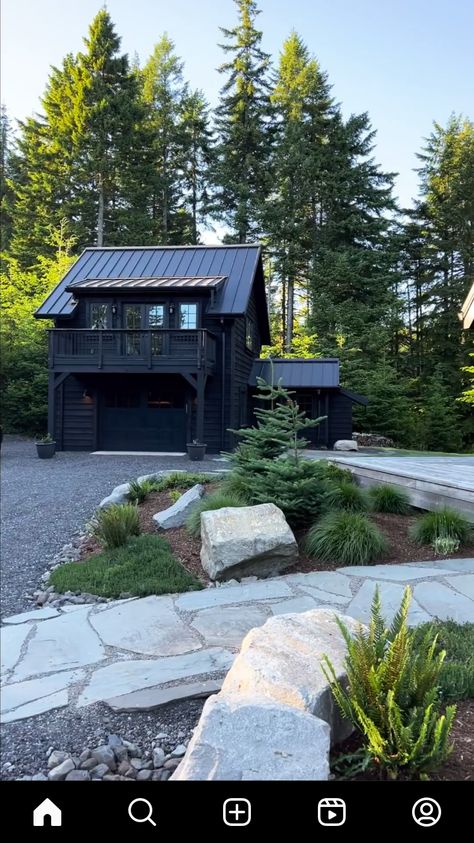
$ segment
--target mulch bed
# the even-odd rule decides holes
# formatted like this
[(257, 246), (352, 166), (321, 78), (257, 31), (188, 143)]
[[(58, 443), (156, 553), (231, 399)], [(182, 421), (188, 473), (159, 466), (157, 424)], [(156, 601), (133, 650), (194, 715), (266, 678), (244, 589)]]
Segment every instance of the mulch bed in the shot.
[[(388, 539), (391, 548), (378, 560), (377, 564), (397, 564), (413, 562), (440, 560), (453, 557), (460, 558), (474, 557), (474, 544), (467, 545), (452, 554), (442, 555), (437, 553), (429, 546), (419, 545), (409, 537), (409, 529), (416, 520), (416, 515), (403, 516), (394, 514), (371, 513), (371, 517)], [(191, 537), (183, 527), (160, 532), (162, 536), (168, 541), (176, 558), (180, 560), (184, 567), (206, 585), (211, 581), (201, 566), (200, 555), (200, 540)], [(152, 515), (171, 506), (173, 502), (169, 490), (159, 492), (152, 492), (139, 507), (140, 528), (143, 533), (158, 533)], [(303, 572), (335, 570), (340, 567), (340, 561), (322, 561), (306, 556), (304, 552), (305, 531), (295, 534), (301, 551), (298, 562), (284, 571), (285, 574)], [(92, 537), (84, 547), (81, 561), (85, 561), (88, 557), (101, 551), (101, 545)], [(210, 484), (205, 488), (208, 494), (216, 488), (216, 484)]]
[[(440, 770), (431, 773), (429, 777), (431, 781), (474, 781), (474, 700), (470, 699), (462, 701), (457, 704), (457, 712), (451, 735), (454, 746), (452, 753), (447, 761)], [(359, 735), (355, 734), (333, 749), (333, 759), (340, 755), (352, 753), (361, 746), (361, 739)], [(374, 781), (380, 778), (377, 772), (360, 774), (353, 777), (350, 781)]]

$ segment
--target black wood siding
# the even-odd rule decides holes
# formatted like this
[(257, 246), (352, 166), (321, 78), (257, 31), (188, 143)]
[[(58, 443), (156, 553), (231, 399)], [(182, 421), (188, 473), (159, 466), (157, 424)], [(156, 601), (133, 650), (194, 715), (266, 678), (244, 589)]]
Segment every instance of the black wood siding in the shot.
[(332, 448), (335, 442), (340, 439), (350, 440), (352, 437), (352, 403), (350, 399), (338, 392), (329, 392), (329, 421), (328, 430), (329, 436), (328, 447)]
[(55, 391), (55, 430), (54, 434), (58, 444), (58, 449), (70, 451), (79, 450), (94, 450), (95, 442), (96, 396), (91, 394), (84, 398), (85, 383), (74, 375), (70, 375), (65, 380)]

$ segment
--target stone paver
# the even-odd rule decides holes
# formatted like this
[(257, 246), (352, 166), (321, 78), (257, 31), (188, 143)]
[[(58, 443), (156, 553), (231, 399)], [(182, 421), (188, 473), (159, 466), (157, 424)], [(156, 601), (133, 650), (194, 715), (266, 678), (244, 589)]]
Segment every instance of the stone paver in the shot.
[(234, 658), (233, 654), (223, 649), (213, 648), (195, 653), (154, 660), (132, 660), (119, 662), (97, 669), (93, 675), (91, 680), (83, 692), (77, 705), (82, 706), (134, 691), (174, 681), (181, 678), (228, 670)]
[(91, 616), (91, 623), (104, 643), (110, 646), (146, 655), (159, 656), (176, 655), (201, 648), (199, 638), (179, 619), (174, 610), (172, 600), (167, 597), (150, 596)]
[(445, 577), (446, 581), (455, 588), (455, 589), (474, 601), (474, 575), (469, 575), (468, 574), (455, 577)]
[[(37, 627), (35, 635), (28, 643), (26, 653), (14, 671), (14, 681), (19, 681), (32, 676), (99, 663), (105, 656), (105, 650), (98, 636), (91, 628), (83, 616), (78, 613), (72, 613), (40, 623)], [(14, 627), (15, 630), (23, 627)]]
[(117, 712), (150, 711), (168, 703), (186, 699), (190, 699), (209, 696), (220, 691), (223, 681), (215, 680), (208, 680), (203, 682), (191, 683), (186, 683), (165, 688), (152, 688), (141, 690), (106, 700), (107, 705)]
[(292, 592), (282, 577), (277, 579), (261, 580), (255, 583), (238, 586), (224, 586), (206, 589), (202, 591), (189, 592), (178, 597), (176, 603), (177, 609), (188, 610), (195, 610), (220, 606), (250, 602), (257, 602), (275, 598), (291, 597)]
[(1, 630), (2, 668), (6, 677), (3, 695), (3, 718), (9, 722), (69, 704), (81, 707), (97, 702), (110, 700), (111, 707), (129, 706), (128, 710), (150, 709), (180, 695), (180, 689), (201, 686), (209, 681), (221, 682), (249, 629), (262, 626), (268, 617), (303, 612), (322, 607), (344, 613), (362, 622), (368, 621), (375, 588), (379, 585), (384, 615), (389, 623), (398, 607), (406, 584), (410, 584), (414, 592), (409, 618), (411, 625), (437, 617), (474, 622), (474, 559), (461, 559), (425, 563), (342, 568), (337, 571), (302, 573), (211, 588), (179, 595), (146, 597), (101, 604), (62, 607), (59, 617), (46, 618), (41, 609), (15, 618)]
[(20, 656), (22, 647), (31, 630), (30, 625), (22, 625), (9, 627), (2, 629), (0, 637), (1, 663), (1, 669), (2, 675), (5, 671), (13, 669)]
[(222, 607), (218, 612), (214, 609), (206, 609), (198, 613), (192, 625), (204, 638), (207, 646), (220, 646), (238, 648), (246, 634), (251, 628), (262, 625), (267, 619), (268, 615), (263, 608), (256, 606), (240, 606), (236, 607)]
[(474, 602), (458, 592), (450, 589), (441, 583), (437, 582), (428, 582), (419, 584), (415, 587), (414, 594), (417, 601), (434, 617), (444, 620), (451, 619), (461, 623), (470, 622), (474, 621)]
[(1, 697), (1, 716), (2, 722), (9, 722), (9, 720), (20, 719), (68, 704), (67, 688), (83, 679), (84, 675), (83, 671), (65, 671), (48, 677), (9, 684), (4, 686)]
[(21, 624), (32, 621), (38, 621), (47, 620), (60, 615), (59, 611), (53, 608), (43, 607), (45, 608), (36, 609), (29, 612), (26, 612), (14, 615), (4, 618), (2, 622), (6, 624)]
[[(405, 587), (399, 583), (375, 582), (367, 580), (362, 585), (357, 595), (351, 602), (346, 610), (347, 614), (364, 623), (370, 620), (371, 608), (376, 586), (379, 586), (382, 610), (383, 615), (387, 623), (391, 623), (395, 614), (401, 603)], [(412, 599), (408, 617), (408, 622), (413, 625), (430, 620), (430, 615), (419, 606), (416, 601)]]

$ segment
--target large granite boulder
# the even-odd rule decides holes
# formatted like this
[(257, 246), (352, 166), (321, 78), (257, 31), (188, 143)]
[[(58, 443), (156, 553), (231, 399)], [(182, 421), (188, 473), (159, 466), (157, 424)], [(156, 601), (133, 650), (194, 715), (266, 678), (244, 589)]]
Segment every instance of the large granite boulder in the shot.
[(334, 444), (333, 449), (337, 451), (358, 451), (358, 446), (357, 441), (353, 440), (337, 440)]
[(253, 506), (235, 507), (225, 507), (218, 510), (203, 512), (201, 516), (201, 560), (203, 567), (213, 580), (223, 580), (242, 577), (254, 574), (260, 576), (274, 575), (296, 561), (298, 556), (298, 548), (294, 535), (287, 522), (282, 511), (272, 503)]
[(224, 780), (235, 781), (246, 780), (327, 780), (329, 776), (330, 729), (327, 723), (300, 710), (266, 700), (241, 699), (239, 695), (219, 695), (207, 699), (198, 725), (188, 747), (185, 757), (172, 777), (173, 780)]
[(184, 525), (188, 517), (200, 502), (204, 492), (204, 486), (201, 484), (196, 484), (180, 496), (176, 502), (168, 508), (153, 515), (153, 519), (157, 527), (163, 529), (168, 529), (180, 527)]
[(338, 614), (351, 632), (355, 632), (360, 625), (352, 618), (342, 615), (333, 608), (322, 608), (306, 612), (278, 616), (270, 619), (262, 626), (251, 630), (244, 639), (239, 653), (222, 686), (222, 694), (240, 694), (245, 697), (261, 696), (279, 703), (291, 706), (316, 716), (330, 724), (333, 740), (342, 740), (352, 732), (352, 726), (346, 721), (342, 722), (332, 696), (328, 682), (321, 668), (321, 660), (326, 653), (329, 657), (340, 680), (345, 677), (344, 662), (347, 648), (335, 618)]

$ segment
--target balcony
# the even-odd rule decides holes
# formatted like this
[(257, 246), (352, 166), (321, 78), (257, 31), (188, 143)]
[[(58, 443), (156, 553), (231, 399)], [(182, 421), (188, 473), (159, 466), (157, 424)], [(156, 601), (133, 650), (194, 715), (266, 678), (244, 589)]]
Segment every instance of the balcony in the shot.
[(64, 371), (89, 372), (99, 370), (106, 372), (143, 372), (147, 371), (178, 372), (184, 369), (190, 371), (204, 370), (210, 374), (214, 371), (216, 359), (216, 336), (206, 330), (184, 330), (157, 329), (139, 330), (117, 329), (50, 329), (49, 334), (49, 368), (59, 372)]

